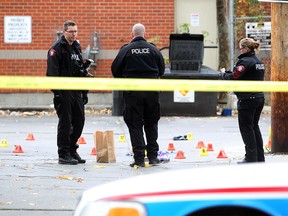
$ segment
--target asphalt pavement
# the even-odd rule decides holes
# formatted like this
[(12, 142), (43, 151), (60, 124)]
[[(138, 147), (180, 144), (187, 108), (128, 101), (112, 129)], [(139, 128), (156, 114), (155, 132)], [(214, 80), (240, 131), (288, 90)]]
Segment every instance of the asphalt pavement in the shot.
[[(16, 112), (8, 115), (0, 115), (0, 215), (10, 216), (14, 215), (31, 216), (38, 215), (61, 216), (72, 215), (82, 193), (85, 189), (108, 182), (139, 175), (144, 175), (150, 173), (165, 172), (170, 170), (191, 168), (200, 169), (205, 166), (228, 166), (242, 159), (244, 155), (244, 146), (238, 128), (237, 115), (227, 116), (201, 117), (161, 117), (159, 124), (159, 143), (161, 151), (166, 152), (171, 144), (176, 149), (167, 153), (171, 162), (157, 166), (134, 169), (128, 165), (133, 161), (129, 133), (122, 117), (112, 116), (109, 112), (97, 114), (93, 113), (87, 113), (85, 126), (82, 136), (87, 144), (81, 144), (78, 153), (88, 161), (84, 164), (72, 165), (59, 165), (56, 145), (57, 115), (45, 112), (20, 114)], [(93, 133), (97, 130), (102, 131), (113, 130), (114, 134), (116, 157), (116, 163), (96, 163), (96, 155), (91, 155), (94, 144)], [(268, 142), (271, 118), (269, 113), (262, 113), (260, 123), (265, 146)], [(275, 155), (266, 153), (266, 163), (270, 163), (288, 160), (287, 155)], [(209, 151), (197, 148), (199, 141), (203, 141), (204, 145), (210, 147)], [(189, 140), (173, 140), (174, 137), (183, 137), (188, 134)], [(13, 153), (17, 146), (22, 148), (23, 153)], [(179, 151), (183, 152), (185, 158), (177, 159)], [(218, 173), (225, 176), (229, 177), (229, 173)], [(215, 177), (211, 176), (211, 185)], [(31, 137), (35, 140), (26, 140)]]

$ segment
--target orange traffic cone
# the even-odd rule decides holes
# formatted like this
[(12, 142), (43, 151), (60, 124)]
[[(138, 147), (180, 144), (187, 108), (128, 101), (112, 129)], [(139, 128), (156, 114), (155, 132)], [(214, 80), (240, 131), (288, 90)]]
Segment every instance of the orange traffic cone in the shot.
[(180, 149), (177, 153), (177, 154), (175, 158), (176, 159), (186, 159), (185, 155), (184, 157), (184, 152), (181, 150)]
[(29, 133), (26, 138), (26, 140), (32, 141), (36, 140), (34, 138), (34, 135), (31, 133)]
[(169, 143), (168, 146), (168, 151), (175, 151), (175, 148), (173, 143)]
[(272, 143), (270, 139), (267, 144), (267, 148), (271, 149), (272, 145)]
[(225, 150), (220, 150), (219, 154), (218, 154), (217, 158), (229, 158), (225, 155), (227, 154), (223, 151)]
[(207, 151), (214, 151), (212, 143), (208, 143), (207, 146)]
[(265, 146), (266, 150), (269, 152), (270, 152), (272, 147), (271, 134), (271, 126), (269, 129), (269, 133), (268, 142)]
[(86, 144), (86, 142), (84, 138), (84, 136), (83, 138), (82, 136), (78, 139), (77, 144)]
[(202, 149), (200, 148), (205, 148), (205, 146), (203, 142), (204, 141), (198, 141), (198, 143), (196, 147), (197, 148)]
[(97, 148), (93, 147), (90, 154), (91, 155), (95, 156), (96, 154), (96, 149)]
[(22, 149), (21, 145), (15, 145), (15, 150), (14, 148), (13, 153), (24, 153), (23, 149)]
[(272, 141), (269, 139), (267, 145), (266, 143), (265, 148), (269, 153), (271, 151), (272, 145)]

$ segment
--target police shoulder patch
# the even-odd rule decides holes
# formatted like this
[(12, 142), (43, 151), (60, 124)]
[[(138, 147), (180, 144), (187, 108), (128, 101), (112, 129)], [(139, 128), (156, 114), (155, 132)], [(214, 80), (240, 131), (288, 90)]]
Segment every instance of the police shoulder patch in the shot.
[(236, 69), (238, 72), (242, 72), (245, 71), (245, 67), (242, 65), (240, 65), (236, 67)]
[(57, 52), (53, 49), (52, 48), (49, 52), (49, 54), (52, 58), (56, 53)]

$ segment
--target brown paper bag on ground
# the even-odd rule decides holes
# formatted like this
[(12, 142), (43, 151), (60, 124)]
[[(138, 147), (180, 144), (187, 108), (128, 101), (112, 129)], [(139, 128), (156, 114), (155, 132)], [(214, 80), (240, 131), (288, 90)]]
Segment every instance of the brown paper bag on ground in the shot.
[(115, 163), (116, 161), (115, 151), (114, 140), (114, 132), (112, 131), (104, 131), (106, 132), (101, 131), (97, 131), (95, 132), (94, 133), (94, 140), (96, 151), (96, 161), (100, 163)]

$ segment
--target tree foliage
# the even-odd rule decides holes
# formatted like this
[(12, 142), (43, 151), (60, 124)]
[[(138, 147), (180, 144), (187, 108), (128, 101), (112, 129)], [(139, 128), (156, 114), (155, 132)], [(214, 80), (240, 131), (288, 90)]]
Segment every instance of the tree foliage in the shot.
[(257, 0), (234, 0), (234, 15), (235, 19), (234, 21), (235, 41), (237, 45), (239, 41), (239, 40), (244, 37), (245, 37), (245, 28), (246, 22), (253, 22), (264, 23), (264, 21), (269, 21), (271, 20), (263, 17), (268, 16), (270, 16), (271, 10), (271, 6), (270, 8), (271, 3), (264, 2), (260, 2)]
[(234, 0), (234, 11), (235, 17), (259, 17), (267, 15), (270, 15), (270, 11), (265, 10), (267, 5), (267, 3), (260, 2), (257, 0)]

